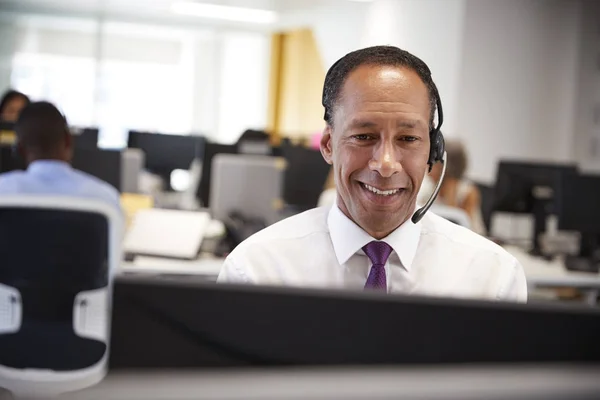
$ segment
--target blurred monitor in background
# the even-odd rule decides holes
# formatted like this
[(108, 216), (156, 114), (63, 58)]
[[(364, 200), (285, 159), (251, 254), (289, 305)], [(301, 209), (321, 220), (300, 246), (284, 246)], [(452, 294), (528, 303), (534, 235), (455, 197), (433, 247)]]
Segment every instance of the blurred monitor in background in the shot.
[(281, 155), (285, 158), (287, 165), (285, 174), (283, 198), (286, 204), (300, 211), (305, 211), (317, 207), (319, 201), (319, 197), (323, 189), (330, 167), (325, 161), (319, 150), (306, 147), (302, 145), (294, 145), (287, 143), (281, 146)]
[(531, 251), (532, 255), (542, 255), (540, 239), (542, 234), (546, 229), (547, 217), (556, 212), (563, 191), (562, 187), (564, 180), (576, 177), (578, 168), (574, 165), (566, 165), (547, 163), (508, 161), (501, 161), (498, 166), (494, 198), (494, 211), (522, 214), (532, 214), (534, 218), (534, 231), (532, 240), (533, 244)]
[(72, 162), (73, 168), (86, 173), (99, 179), (109, 184), (117, 190), (121, 192), (122, 168), (122, 152), (118, 150), (90, 149), (86, 148), (77, 148), (74, 152)]
[(67, 196), (100, 199), (120, 208), (119, 194), (115, 188), (104, 182), (92, 176), (72, 168), (70, 164), (73, 156), (73, 142), (66, 119), (53, 104), (46, 102), (34, 102), (24, 108), (15, 126), (15, 130), (17, 137), (16, 156), (20, 157), (27, 167), (27, 171), (15, 171), (0, 175), (0, 194), (29, 195), (63, 195)]
[(237, 143), (238, 153), (243, 154), (272, 155), (272, 151), (270, 143), (270, 138), (267, 132), (263, 131), (255, 130), (246, 130), (239, 139)]
[(6, 122), (15, 123), (18, 119), (22, 109), (30, 103), (29, 97), (20, 92), (13, 90), (9, 90), (5, 92), (0, 102), (0, 122)]
[(173, 190), (171, 179), (171, 175), (174, 170), (188, 170), (195, 159), (201, 159), (204, 150), (205, 142), (204, 137), (193, 135), (175, 135), (134, 131), (129, 131), (128, 147), (141, 149), (145, 154), (145, 166), (148, 171), (161, 177), (165, 183), (167, 190)]
[(236, 145), (222, 144), (207, 142), (205, 145), (202, 160), (202, 167), (200, 180), (196, 194), (197, 197), (200, 202), (202, 207), (209, 208), (211, 195), (210, 194), (212, 183), (212, 164), (214, 157), (218, 154), (238, 154), (238, 149)]
[(82, 149), (93, 150), (98, 148), (98, 144), (99, 132), (98, 128), (89, 128), (72, 128), (71, 131), (74, 144), (73, 147), (76, 149)]

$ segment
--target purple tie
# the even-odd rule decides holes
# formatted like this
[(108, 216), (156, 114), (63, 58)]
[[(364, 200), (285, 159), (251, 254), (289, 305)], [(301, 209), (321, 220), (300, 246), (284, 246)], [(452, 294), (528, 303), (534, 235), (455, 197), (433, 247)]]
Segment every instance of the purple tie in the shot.
[(369, 258), (373, 264), (370, 270), (368, 278), (365, 285), (365, 289), (375, 289), (387, 291), (387, 286), (386, 275), (384, 266), (392, 251), (392, 248), (387, 243), (380, 241), (372, 241), (362, 248), (364, 252)]

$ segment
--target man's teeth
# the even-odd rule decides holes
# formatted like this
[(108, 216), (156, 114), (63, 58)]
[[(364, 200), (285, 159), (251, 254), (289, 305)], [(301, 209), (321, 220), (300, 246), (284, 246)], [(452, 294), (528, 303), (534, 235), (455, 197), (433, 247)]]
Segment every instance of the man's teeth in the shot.
[(364, 183), (364, 187), (370, 191), (376, 194), (380, 195), (387, 196), (395, 194), (400, 190), (398, 189), (382, 191), (369, 185), (365, 184)]

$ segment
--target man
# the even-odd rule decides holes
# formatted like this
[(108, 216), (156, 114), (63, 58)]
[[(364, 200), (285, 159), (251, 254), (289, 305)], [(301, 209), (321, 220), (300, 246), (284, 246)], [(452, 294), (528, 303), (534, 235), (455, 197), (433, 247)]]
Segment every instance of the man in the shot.
[(27, 166), (27, 171), (14, 171), (0, 175), (0, 195), (19, 194), (65, 195), (103, 200), (121, 210), (119, 193), (110, 185), (92, 176), (74, 169), (70, 166), (73, 142), (66, 119), (55, 106), (47, 102), (34, 102), (24, 108), (15, 125), (15, 130), (17, 137), (17, 150)]
[(347, 55), (332, 66), (325, 79), (323, 100), (326, 124), (321, 144), (321, 150), (325, 160), (333, 166), (337, 195), (337, 204), (330, 208), (317, 208), (279, 222), (256, 234), (239, 245), (228, 257), (219, 277), (219, 281), (337, 288), (376, 289), (389, 292), (502, 300), (526, 301), (527, 292), (523, 270), (515, 258), (490, 241), (431, 213), (426, 213), (420, 222), (414, 223), (411, 219), (416, 209), (416, 198), (430, 162), (431, 136), (435, 138), (434, 116), (438, 102), (437, 90), (425, 63), (409, 53), (394, 47), (379, 46), (359, 50)]

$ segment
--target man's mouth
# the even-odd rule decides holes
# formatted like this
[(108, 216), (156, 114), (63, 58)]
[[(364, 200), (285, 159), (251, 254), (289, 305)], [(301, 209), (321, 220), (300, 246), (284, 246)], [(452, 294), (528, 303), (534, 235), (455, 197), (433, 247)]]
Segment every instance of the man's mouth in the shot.
[(361, 186), (365, 189), (377, 195), (384, 196), (391, 196), (399, 193), (402, 189), (398, 188), (392, 189), (380, 189), (361, 182)]

